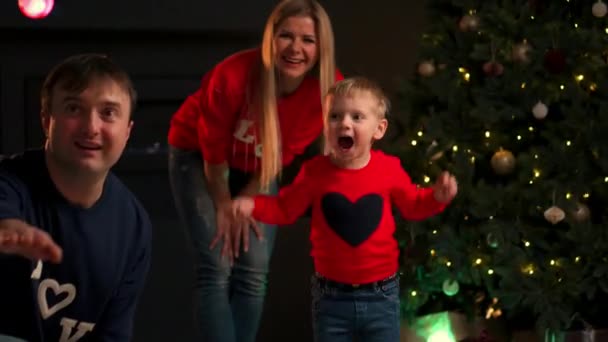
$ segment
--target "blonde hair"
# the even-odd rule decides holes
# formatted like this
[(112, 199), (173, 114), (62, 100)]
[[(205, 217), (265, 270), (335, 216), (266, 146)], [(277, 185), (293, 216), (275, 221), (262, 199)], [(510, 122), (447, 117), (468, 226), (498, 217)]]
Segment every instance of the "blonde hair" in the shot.
[(275, 8), (266, 22), (261, 47), (261, 65), (258, 90), (254, 90), (256, 94), (254, 103), (257, 107), (259, 131), (262, 147), (260, 184), (263, 189), (268, 189), (269, 184), (280, 174), (282, 169), (281, 136), (278, 117), (277, 102), (277, 81), (275, 73), (275, 53), (274, 38), (277, 27), (287, 18), (299, 16), (310, 17), (315, 22), (319, 54), (319, 60), (313, 70), (317, 72), (320, 86), (320, 101), (335, 81), (334, 36), (329, 17), (321, 5), (316, 0), (283, 0)]
[(383, 90), (377, 83), (367, 78), (358, 76), (346, 78), (338, 82), (329, 89), (324, 99), (323, 106), (324, 136), (323, 149), (326, 156), (329, 152), (327, 141), (327, 134), (329, 115), (332, 108), (333, 101), (335, 97), (344, 97), (355, 96), (355, 94), (365, 92), (369, 94), (377, 100), (377, 114), (380, 119), (385, 119), (390, 109), (390, 102)]

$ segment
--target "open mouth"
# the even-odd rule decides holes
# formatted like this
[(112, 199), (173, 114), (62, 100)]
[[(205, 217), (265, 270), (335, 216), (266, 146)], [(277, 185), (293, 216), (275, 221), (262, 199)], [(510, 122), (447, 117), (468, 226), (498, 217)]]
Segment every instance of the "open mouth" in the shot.
[(293, 65), (298, 65), (304, 62), (304, 61), (305, 60), (301, 59), (286, 57), (282, 57), (283, 61), (284, 61), (288, 64)]
[(96, 151), (101, 150), (101, 145), (93, 143), (77, 142), (75, 142), (75, 145), (77, 148), (89, 151)]
[(353, 147), (354, 143), (354, 139), (352, 137), (348, 136), (343, 136), (338, 138), (338, 145), (341, 149), (346, 150), (347, 150)]

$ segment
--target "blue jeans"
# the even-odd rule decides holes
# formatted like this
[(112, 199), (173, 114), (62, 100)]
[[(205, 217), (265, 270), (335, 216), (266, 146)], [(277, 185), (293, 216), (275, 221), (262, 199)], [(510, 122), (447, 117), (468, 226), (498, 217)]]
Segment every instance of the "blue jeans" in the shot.
[[(261, 318), (266, 290), (269, 262), (275, 238), (276, 226), (260, 225), (265, 238), (260, 242), (252, 232), (248, 253), (241, 252), (231, 268), (226, 257), (220, 258), (221, 243), (212, 250), (208, 249), (216, 230), (216, 212), (205, 181), (202, 154), (198, 151), (188, 151), (170, 147), (169, 154), (169, 176), (174, 199), (179, 216), (186, 228), (194, 250), (196, 280), (195, 284), (197, 317), (201, 333), (210, 342), (254, 342)], [(250, 175), (237, 170), (230, 170), (229, 183), (233, 197), (249, 182)], [(272, 187), (272, 193), (276, 193), (276, 183)]]
[(326, 284), (313, 274), (312, 279), (312, 317), (314, 338), (315, 342), (400, 342), (400, 318), (399, 281), (398, 277), (381, 286), (376, 285), (370, 288), (352, 289), (345, 289)]

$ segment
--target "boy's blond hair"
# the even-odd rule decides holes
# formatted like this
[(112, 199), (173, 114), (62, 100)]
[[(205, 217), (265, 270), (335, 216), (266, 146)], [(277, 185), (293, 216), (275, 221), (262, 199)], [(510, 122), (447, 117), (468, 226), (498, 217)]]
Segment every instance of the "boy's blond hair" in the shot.
[(332, 104), (333, 98), (337, 96), (342, 97), (355, 96), (356, 93), (367, 92), (378, 101), (377, 113), (381, 119), (387, 118), (386, 117), (390, 108), (390, 101), (380, 86), (370, 79), (363, 77), (349, 77), (351, 78), (346, 78), (338, 82), (330, 88), (325, 98), (324, 105), (324, 117), (326, 122)]

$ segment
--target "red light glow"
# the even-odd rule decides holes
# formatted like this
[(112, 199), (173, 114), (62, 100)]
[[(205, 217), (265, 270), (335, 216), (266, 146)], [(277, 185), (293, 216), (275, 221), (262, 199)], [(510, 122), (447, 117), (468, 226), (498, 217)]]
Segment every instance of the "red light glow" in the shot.
[(18, 0), (18, 5), (21, 12), (27, 17), (33, 19), (41, 19), (46, 17), (52, 11), (54, 4), (54, 0)]

